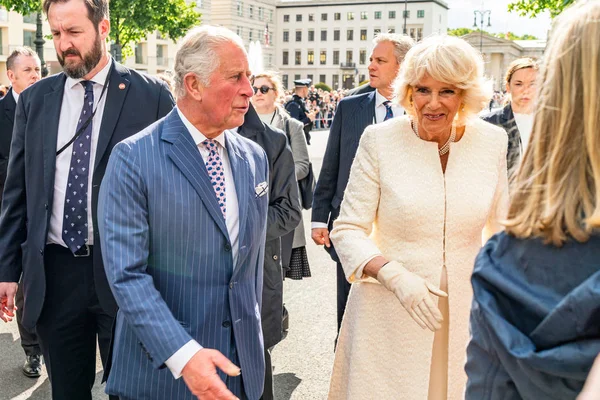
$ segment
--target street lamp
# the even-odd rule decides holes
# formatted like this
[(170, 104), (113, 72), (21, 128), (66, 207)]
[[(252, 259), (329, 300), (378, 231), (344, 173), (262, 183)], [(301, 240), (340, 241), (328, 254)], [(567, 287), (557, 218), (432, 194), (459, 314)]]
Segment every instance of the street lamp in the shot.
[(403, 34), (406, 35), (407, 35), (407, 29), (406, 25), (407, 19), (407, 0), (404, 1), (405, 9), (404, 7), (403, 21), (404, 19)]
[(36, 22), (36, 34), (34, 42), (36, 49), (36, 53), (37, 53), (41, 63), (41, 73), (42, 77), (46, 77), (48, 75), (48, 71), (46, 63), (44, 59), (44, 53), (43, 46), (45, 42), (43, 37), (42, 24), (42, 13), (37, 11)]
[(484, 21), (486, 14), (488, 18), (488, 20), (487, 27), (491, 27), (490, 18), (491, 14), (491, 10), (486, 10), (480, 9), (482, 10), (475, 10), (474, 13), (474, 23), (473, 27), (476, 28), (478, 27), (477, 22), (477, 16), (479, 13), (480, 17), (480, 52), (482, 52), (483, 33)]

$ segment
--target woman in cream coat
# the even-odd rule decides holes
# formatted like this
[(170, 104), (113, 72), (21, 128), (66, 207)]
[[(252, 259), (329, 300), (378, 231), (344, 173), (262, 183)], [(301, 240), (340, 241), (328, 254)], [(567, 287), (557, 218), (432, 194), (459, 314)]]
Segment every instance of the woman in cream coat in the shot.
[(397, 97), (408, 114), (367, 128), (362, 136), (338, 219), (331, 236), (349, 281), (353, 283), (339, 337), (329, 395), (329, 399), (394, 399), (420, 400), (463, 399), (466, 380), (464, 371), (465, 351), (469, 338), (468, 326), (471, 297), (470, 278), (475, 257), (482, 243), (482, 230), (486, 236), (500, 229), (495, 221), (505, 215), (508, 198), (506, 164), (507, 136), (502, 129), (480, 120), (475, 115), (489, 102), (481, 57), (466, 41), (451, 37), (431, 37), (413, 47), (407, 54), (396, 84)]

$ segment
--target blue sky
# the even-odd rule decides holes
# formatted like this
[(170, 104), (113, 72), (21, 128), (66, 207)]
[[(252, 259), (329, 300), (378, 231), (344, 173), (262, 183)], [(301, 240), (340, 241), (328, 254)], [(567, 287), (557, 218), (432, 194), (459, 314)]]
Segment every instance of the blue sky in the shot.
[[(548, 13), (542, 14), (534, 19), (530, 19), (525, 17), (519, 17), (515, 12), (509, 13), (507, 7), (511, 0), (444, 0), (449, 4), (448, 23), (449, 28), (467, 27), (472, 28), (473, 24), (473, 11), (482, 9), (485, 10), (491, 10), (491, 28), (484, 28), (490, 32), (505, 32), (510, 31), (517, 35), (530, 34), (545, 39), (550, 26), (551, 21)], [(487, 16), (485, 23), (487, 26)]]

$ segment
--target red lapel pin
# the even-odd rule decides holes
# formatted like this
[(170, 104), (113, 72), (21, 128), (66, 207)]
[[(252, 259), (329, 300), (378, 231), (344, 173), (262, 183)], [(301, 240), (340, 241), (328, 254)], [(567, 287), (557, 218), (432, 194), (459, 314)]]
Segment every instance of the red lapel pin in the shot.
[(125, 89), (125, 85), (124, 83), (120, 83), (119, 85), (119, 89), (121, 89), (121, 90)]

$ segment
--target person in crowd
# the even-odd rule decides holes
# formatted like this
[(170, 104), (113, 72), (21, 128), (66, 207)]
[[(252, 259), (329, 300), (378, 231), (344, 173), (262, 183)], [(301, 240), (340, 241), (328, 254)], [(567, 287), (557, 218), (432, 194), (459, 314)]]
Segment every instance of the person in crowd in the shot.
[[(299, 181), (307, 177), (309, 173), (310, 161), (307, 144), (303, 132), (303, 127), (300, 122), (290, 117), (286, 110), (280, 104), (282, 93), (282, 85), (278, 75), (268, 71), (255, 74), (253, 85), (254, 94), (252, 102), (262, 122), (273, 126), (284, 131), (288, 137), (294, 161), (296, 179)], [(300, 279), (311, 276), (307, 254), (304, 224), (301, 220), (296, 229), (282, 238), (282, 261), (286, 278), (295, 279)]]
[(600, 52), (600, 3), (596, 1), (581, 1), (564, 11), (555, 21), (541, 68), (532, 134), (527, 151), (514, 180), (505, 231), (494, 237), (484, 246), (476, 260), (472, 280), (474, 298), (471, 313), (471, 340), (468, 346), (466, 370), (469, 378), (465, 399), (575, 399), (581, 390), (600, 348), (600, 267), (600, 195), (600, 108), (598, 104)]
[(283, 279), (282, 258), (283, 248), (282, 238), (289, 233), (293, 233), (302, 218), (298, 188), (296, 181), (293, 156), (286, 137), (281, 130), (274, 129), (261, 121), (255, 109), (250, 105), (244, 123), (237, 131), (240, 135), (253, 141), (260, 145), (266, 153), (269, 164), (269, 201), (265, 250), (264, 255), (264, 282), (263, 287), (261, 316), (265, 353), (265, 379), (264, 390), (261, 400), (269, 400), (274, 399), (273, 367), (271, 360), (271, 353), (274, 346), (284, 338)]
[(0, 99), (4, 97), (8, 92), (8, 90), (10, 89), (3, 85), (0, 85)]
[[(7, 59), (7, 76), (12, 85), (5, 98), (0, 99), (0, 205), (2, 201), (2, 194), (6, 178), (15, 113), (18, 99), (21, 92), (41, 79), (41, 64), (38, 56), (30, 47), (18, 47), (11, 52)], [(25, 362), (22, 368), (23, 375), (35, 379), (41, 375), (42, 367), (42, 353), (35, 332), (24, 327), (22, 323), (23, 311), (23, 292), (22, 287), (17, 289), (16, 300), (16, 318), (21, 341), (21, 345), (25, 353)]]
[(499, 229), (497, 218), (504, 218), (508, 195), (506, 165), (507, 138), (502, 129), (480, 120), (477, 115), (487, 104), (489, 96), (481, 55), (464, 40), (448, 35), (424, 39), (407, 52), (396, 85), (396, 97), (408, 115), (366, 128), (356, 155), (339, 217), (335, 222), (331, 237), (352, 288), (339, 337), (329, 395), (329, 399), (460, 399), (464, 392), (466, 377), (464, 370), (465, 347), (469, 340), (468, 317), (471, 295), (469, 280), (474, 259), (481, 245), (483, 228), (486, 237)]
[(192, 29), (182, 41), (175, 58), (174, 83), (177, 107), (163, 119), (114, 147), (100, 192), (99, 221), (107, 277), (119, 306), (115, 329), (113, 360), (106, 391), (123, 399), (177, 399), (205, 398), (257, 400), (262, 395), (265, 370), (260, 313), (267, 213), (269, 198), (269, 164), (264, 152), (258, 145), (230, 131), (244, 122), (252, 93), (247, 55), (241, 38), (224, 27), (204, 26)]
[(484, 120), (505, 129), (509, 139), (507, 157), (507, 165), (510, 177), (518, 166), (522, 155), (525, 151), (530, 138), (533, 124), (533, 110), (536, 94), (535, 85), (538, 73), (538, 63), (530, 58), (520, 58), (513, 61), (509, 66), (505, 76), (505, 84), (508, 97), (507, 104), (502, 108), (483, 117)]
[(285, 108), (294, 119), (298, 120), (302, 123), (307, 144), (310, 145), (310, 139), (311, 137), (310, 132), (312, 129), (318, 110), (315, 109), (309, 110), (306, 102), (309, 91), (307, 90), (311, 83), (311, 79), (300, 79), (294, 81), (295, 89), (292, 99), (285, 104)]
[(323, 245), (337, 265), (337, 311), (338, 331), (340, 328), (350, 288), (340, 261), (329, 239), (329, 233), (338, 215), (350, 173), (351, 166), (362, 134), (366, 127), (404, 114), (403, 108), (399, 105), (391, 102), (393, 95), (393, 82), (408, 50), (414, 45), (414, 41), (406, 35), (390, 34), (378, 34), (373, 41), (374, 47), (371, 54), (369, 67), (370, 85), (377, 90), (368, 93), (349, 97), (339, 102), (331, 127), (322, 166), (315, 189), (312, 210), (311, 238), (318, 245)]
[(144, 76), (115, 62), (108, 54), (106, 43), (110, 28), (108, 0), (44, 0), (43, 9), (48, 19), (58, 59), (64, 71), (42, 80), (21, 93), (17, 106), (0, 222), (0, 300), (2, 307), (0, 318), (7, 322), (14, 316), (14, 298), (20, 278), (24, 299), (22, 322), (26, 329), (35, 328), (49, 375), (54, 400), (90, 399), (96, 372), (96, 342), (106, 371), (113, 322), (117, 307), (104, 273), (98, 233), (97, 208), (98, 191), (113, 146), (121, 140), (137, 132), (168, 113), (173, 108), (173, 98), (165, 85), (150, 77)]

